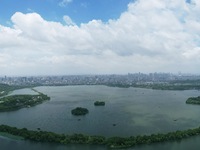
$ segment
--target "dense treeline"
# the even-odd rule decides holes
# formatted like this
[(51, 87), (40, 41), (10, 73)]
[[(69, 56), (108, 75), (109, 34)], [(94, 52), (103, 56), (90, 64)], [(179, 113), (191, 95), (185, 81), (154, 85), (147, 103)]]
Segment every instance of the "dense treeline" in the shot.
[(170, 132), (165, 134), (155, 134), (139, 136), (133, 136), (125, 138), (120, 137), (116, 137), (106, 138), (102, 136), (91, 136), (80, 134), (67, 135), (44, 131), (34, 131), (28, 130), (25, 128), (19, 129), (15, 127), (11, 127), (6, 125), (0, 125), (0, 132), (5, 132), (14, 135), (23, 137), (24, 139), (41, 142), (50, 142), (64, 144), (92, 144), (105, 145), (111, 148), (125, 148), (143, 144), (149, 144), (168, 141), (174, 141), (179, 140), (193, 136), (200, 135), (200, 127), (198, 128), (181, 131)]
[(19, 129), (15, 127), (11, 127), (6, 125), (0, 125), (0, 132), (5, 132), (14, 135), (23, 137), (24, 139), (33, 140), (31, 141), (46, 142), (50, 142), (64, 144), (68, 144), (72, 143), (77, 144), (105, 144), (105, 137), (101, 136), (89, 136), (81, 134), (77, 134), (69, 135), (59, 134), (51, 132), (43, 131), (36, 131), (28, 130), (25, 128)]
[(0, 84), (0, 96), (2, 96), (6, 95), (11, 91), (16, 89), (20, 89), (19, 88), (18, 86), (10, 86), (6, 84)]
[(155, 84), (156, 85), (152, 85), (149, 87), (153, 89), (164, 90), (199, 90), (200, 89), (200, 85), (192, 85), (194, 84), (188, 85), (181, 84), (179, 85), (173, 84), (169, 84), (165, 85)]
[(37, 95), (13, 95), (1, 98), (0, 101), (0, 111), (10, 111), (19, 109), (25, 107), (30, 107), (41, 103), (46, 100), (48, 100), (51, 98), (46, 95), (41, 93)]
[(191, 97), (186, 100), (186, 103), (189, 104), (200, 104), (200, 96), (196, 97)]
[(192, 79), (188, 80), (190, 79), (186, 79), (184, 80), (178, 80), (170, 81), (171, 84), (185, 84), (190, 85), (188, 84), (192, 85), (190, 84), (195, 85), (200, 85), (200, 79)]
[(114, 87), (127, 88), (131, 87), (142, 88), (152, 89), (161, 90), (199, 90), (200, 88), (200, 83), (198, 84), (183, 84), (179, 83), (181, 84), (174, 83), (162, 84), (163, 83), (158, 84), (154, 83), (155, 84), (134, 84), (130, 85), (126, 84), (121, 84), (118, 83), (114, 84), (109, 84), (106, 86)]

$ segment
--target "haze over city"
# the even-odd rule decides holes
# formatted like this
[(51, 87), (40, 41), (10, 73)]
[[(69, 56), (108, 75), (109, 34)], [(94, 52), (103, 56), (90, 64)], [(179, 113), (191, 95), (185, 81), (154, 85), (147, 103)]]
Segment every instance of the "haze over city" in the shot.
[(23, 0), (19, 1), (15, 0), (1, 0), (0, 6), (0, 75), (43, 75), (78, 74), (119, 74), (141, 72), (147, 73), (152, 72), (169, 72), (176, 73), (179, 71), (185, 73), (200, 74), (199, 68), (200, 60), (200, 22), (199, 18), (200, 10), (200, 0), (138, 0), (89, 0), (85, 1), (71, 0), (39, 0), (29, 1)]

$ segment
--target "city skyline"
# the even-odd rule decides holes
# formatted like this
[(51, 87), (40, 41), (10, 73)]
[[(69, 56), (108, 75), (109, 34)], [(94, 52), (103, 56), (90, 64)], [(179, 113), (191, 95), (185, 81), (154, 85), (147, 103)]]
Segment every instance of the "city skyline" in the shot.
[(178, 72), (196, 74), (200, 74), (198, 67), (200, 63), (200, 22), (198, 14), (200, 13), (200, 2), (196, 0), (154, 0), (150, 1), (142, 0), (100, 0), (95, 1), (90, 0), (86, 1), (70, 0), (43, 0), (27, 1), (23, 0), (19, 2), (15, 0), (2, 0), (0, 7), (0, 76), (13, 76), (50, 75), (95, 74), (125, 74), (129, 72), (134, 73), (141, 72), (145, 73), (156, 72), (167, 72), (176, 73)]

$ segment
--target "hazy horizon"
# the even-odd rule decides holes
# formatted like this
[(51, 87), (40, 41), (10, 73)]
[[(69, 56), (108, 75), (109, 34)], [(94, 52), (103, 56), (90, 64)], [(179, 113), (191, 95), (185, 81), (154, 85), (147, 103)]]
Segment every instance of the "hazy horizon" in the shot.
[(92, 73), (84, 74), (18, 74), (6, 75), (6, 74), (4, 75), (0, 74), (0, 78), (13, 77), (46, 77), (50, 76), (48, 77), (58, 76), (56, 77), (63, 76), (110, 76), (114, 75), (125, 76), (129, 74), (140, 74), (138, 73), (147, 75), (154, 74), (169, 74), (177, 76), (200, 76), (200, 74), (196, 73), (197, 74), (193, 73), (186, 73), (178, 72), (174, 73), (168, 72), (145, 72), (147, 73), (141, 72), (129, 72), (127, 73), (119, 73), (121, 74), (113, 73), (109, 73), (105, 74), (107, 73), (91, 74)]

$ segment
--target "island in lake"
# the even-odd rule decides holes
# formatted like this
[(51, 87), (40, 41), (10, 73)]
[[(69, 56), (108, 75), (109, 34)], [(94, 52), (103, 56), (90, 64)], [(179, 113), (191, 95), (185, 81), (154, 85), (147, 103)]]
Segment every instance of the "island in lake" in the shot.
[(105, 102), (103, 101), (95, 101), (94, 104), (96, 106), (105, 106)]
[(90, 112), (89, 111), (87, 108), (77, 107), (75, 109), (71, 110), (71, 113), (74, 115), (78, 116), (83, 115), (85, 115)]
[(186, 103), (189, 104), (200, 104), (200, 96), (196, 97), (191, 97), (186, 100)]
[(0, 101), (0, 110), (1, 112), (6, 111), (11, 111), (20, 109), (26, 107), (30, 107), (34, 106), (38, 104), (41, 104), (43, 101), (50, 100), (50, 96), (49, 98), (47, 95), (40, 93), (36, 95), (13, 95), (1, 98)]

